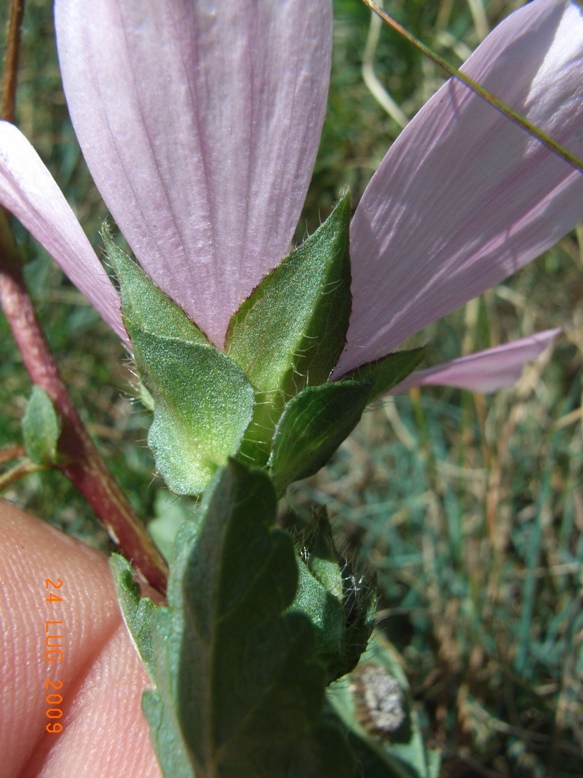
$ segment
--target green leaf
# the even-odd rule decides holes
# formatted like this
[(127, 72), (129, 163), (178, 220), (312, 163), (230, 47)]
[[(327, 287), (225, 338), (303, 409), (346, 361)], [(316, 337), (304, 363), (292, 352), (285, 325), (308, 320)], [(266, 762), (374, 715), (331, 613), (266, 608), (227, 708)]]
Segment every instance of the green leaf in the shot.
[(371, 402), (381, 397), (406, 378), (420, 363), (426, 351), (425, 347), (420, 347), (411, 350), (395, 352), (371, 363), (367, 363), (344, 375), (340, 380), (360, 380), (370, 376), (374, 377), (374, 385), (369, 400)]
[[(177, 710), (165, 703), (165, 697), (172, 694), (167, 685), (163, 688), (166, 694), (162, 695), (147, 689), (142, 696), (142, 711), (149, 724), (150, 730), (150, 736), (162, 774), (166, 778), (206, 778), (206, 772), (196, 772), (188, 747), (183, 736)], [(167, 659), (163, 654), (162, 661)], [(162, 624), (162, 617), (158, 623)]]
[(410, 695), (408, 684), (398, 659), (389, 643), (377, 634), (371, 643), (365, 660), (361, 661), (354, 672), (334, 684), (328, 692), (328, 701), (333, 709), (349, 729), (349, 739), (362, 760), (366, 778), (437, 778), (440, 760), (438, 752), (426, 750), (421, 729)]
[(342, 381), (306, 388), (288, 403), (275, 431), (271, 456), (269, 462), (270, 468), (278, 494), (283, 494), (290, 483), (316, 473), (329, 459), (342, 442), (356, 426), (367, 404), (374, 381), (372, 377), (357, 381)]
[(325, 679), (324, 667), (314, 658), (313, 627), (303, 614), (285, 612), (294, 598), (297, 581), (296, 557), (289, 534), (275, 528), (276, 496), (267, 474), (232, 461), (216, 475), (203, 500), (200, 512), (204, 518), (200, 532), (188, 522), (181, 528), (168, 588), (169, 608), (158, 608), (153, 625), (156, 660), (155, 691), (145, 694), (143, 708), (150, 724), (153, 742), (165, 775), (204, 778), (290, 778), (353, 778), (359, 773), (341, 731), (320, 719)]
[(24, 443), (27, 454), (31, 461), (40, 465), (55, 465), (57, 460), (57, 447), (60, 431), (58, 418), (48, 394), (39, 386), (35, 385), (32, 389), (31, 395), (28, 401), (25, 414), (22, 420), (22, 427)]
[[(120, 555), (113, 554), (109, 560), (120, 609), (130, 636), (143, 662), (152, 682), (156, 684), (165, 671), (164, 658), (157, 650), (154, 643), (155, 630), (160, 628), (154, 626), (155, 615), (159, 624), (167, 614), (165, 609), (154, 604), (150, 598), (140, 598), (140, 588), (133, 578), (133, 570), (129, 562)], [(151, 735), (160, 767), (167, 778), (196, 778), (184, 740), (180, 733), (180, 727), (174, 708), (164, 709), (157, 693), (147, 690), (142, 695), (142, 708), (150, 724)]]
[(101, 234), (107, 251), (108, 259), (113, 265), (120, 287), (124, 324), (131, 340), (137, 330), (144, 330), (157, 335), (178, 338), (182, 340), (205, 345), (210, 345), (208, 340), (200, 330), (186, 315), (183, 310), (164, 294), (131, 258), (113, 241), (108, 226), (104, 223)]
[(154, 398), (154, 419), (148, 435), (148, 442), (154, 454), (157, 466), (170, 489), (178, 494), (198, 494), (202, 492), (218, 467), (226, 463), (228, 457), (236, 453), (253, 413), (254, 393), (241, 369), (231, 360), (213, 347), (161, 336), (138, 329), (134, 332), (132, 341), (136, 363), (145, 386)]
[(132, 565), (121, 555), (113, 553), (109, 560), (110, 568), (113, 576), (116, 593), (124, 621), (134, 644), (152, 680), (155, 676), (155, 668), (156, 660), (152, 638), (152, 619), (157, 607), (150, 598), (141, 598), (139, 585), (134, 579)]
[(226, 341), (226, 353), (241, 366), (258, 395), (254, 419), (248, 433), (243, 451), (246, 457), (261, 465), (267, 463), (274, 427), (287, 400), (308, 385), (319, 385), (327, 380), (343, 349), (351, 310), (350, 267), (348, 236), (350, 213), (350, 194), (346, 194), (324, 224), (302, 245), (267, 275), (231, 319)]

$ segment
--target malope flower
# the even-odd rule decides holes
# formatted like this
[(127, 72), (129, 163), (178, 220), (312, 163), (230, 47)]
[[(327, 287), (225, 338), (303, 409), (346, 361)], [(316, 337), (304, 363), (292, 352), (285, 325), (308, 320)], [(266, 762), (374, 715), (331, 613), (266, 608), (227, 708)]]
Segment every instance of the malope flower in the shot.
[[(309, 184), (325, 112), (331, 53), (332, 1), (326, 0), (167, 0), (56, 0), (55, 9), (59, 56), (69, 110), (85, 159), (109, 210), (146, 273), (221, 349), (231, 315), (288, 250)], [(499, 282), (550, 247), (583, 218), (583, 176), (457, 81), (450, 80), (430, 99), (393, 144), (358, 204), (351, 226), (353, 308), (346, 344), (334, 376), (383, 356), (418, 331)], [(570, 0), (535, 0), (500, 23), (463, 66), (467, 73), (579, 157), (583, 155), (583, 21), (581, 9)], [(30, 144), (15, 126), (0, 122), (0, 200), (42, 244), (120, 337), (127, 341), (119, 309), (119, 297), (60, 190)], [(444, 383), (489, 392), (515, 381), (524, 362), (542, 351), (558, 331), (552, 330), (412, 375), (400, 388), (422, 383)]]

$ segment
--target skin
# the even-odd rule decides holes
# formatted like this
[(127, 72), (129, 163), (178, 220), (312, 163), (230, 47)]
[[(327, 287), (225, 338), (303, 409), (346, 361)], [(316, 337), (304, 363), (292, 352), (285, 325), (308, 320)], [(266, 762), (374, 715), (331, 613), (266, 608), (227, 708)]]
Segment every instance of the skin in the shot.
[[(0, 501), (0, 738), (1, 774), (6, 778), (62, 778), (66, 776), (105, 778), (117, 776), (156, 778), (161, 776), (149, 739), (147, 724), (140, 711), (141, 692), (149, 683), (121, 618), (106, 557), (4, 501)], [(55, 647), (54, 662), (47, 662), (46, 635), (63, 635), (48, 641)], [(61, 734), (48, 734), (45, 727), (57, 721), (63, 724)], [(52, 707), (63, 710), (62, 718), (48, 719), (45, 712)], [(50, 694), (61, 695), (63, 699), (59, 705), (46, 704), (45, 697)], [(59, 602), (47, 602), (51, 592), (63, 599)], [(61, 621), (62, 625), (49, 625), (47, 634), (46, 621)], [(58, 589), (45, 579), (63, 583)], [(52, 680), (59, 690), (46, 685), (48, 680)], [(62, 661), (58, 663), (58, 650), (62, 650)]]

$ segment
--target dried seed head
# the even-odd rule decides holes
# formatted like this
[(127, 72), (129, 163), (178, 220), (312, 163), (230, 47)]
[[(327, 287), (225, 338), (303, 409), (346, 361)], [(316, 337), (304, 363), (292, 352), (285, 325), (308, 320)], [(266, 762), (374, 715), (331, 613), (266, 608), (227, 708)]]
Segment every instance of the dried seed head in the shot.
[(405, 719), (404, 703), (402, 691), (396, 679), (382, 665), (367, 662), (358, 667), (352, 675), (353, 683), (351, 689), (355, 697), (358, 717), (360, 721), (368, 730), (385, 736), (397, 730)]

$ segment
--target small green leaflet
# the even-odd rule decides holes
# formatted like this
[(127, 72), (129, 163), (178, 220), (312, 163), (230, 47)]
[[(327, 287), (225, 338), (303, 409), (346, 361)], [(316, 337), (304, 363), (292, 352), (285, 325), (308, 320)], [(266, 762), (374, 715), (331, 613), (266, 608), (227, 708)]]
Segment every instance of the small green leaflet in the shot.
[(36, 464), (49, 466), (56, 464), (57, 454), (57, 447), (60, 430), (59, 421), (50, 398), (40, 386), (35, 385), (32, 389), (31, 395), (28, 401), (25, 414), (22, 420), (22, 431), (26, 452), (31, 461)]

